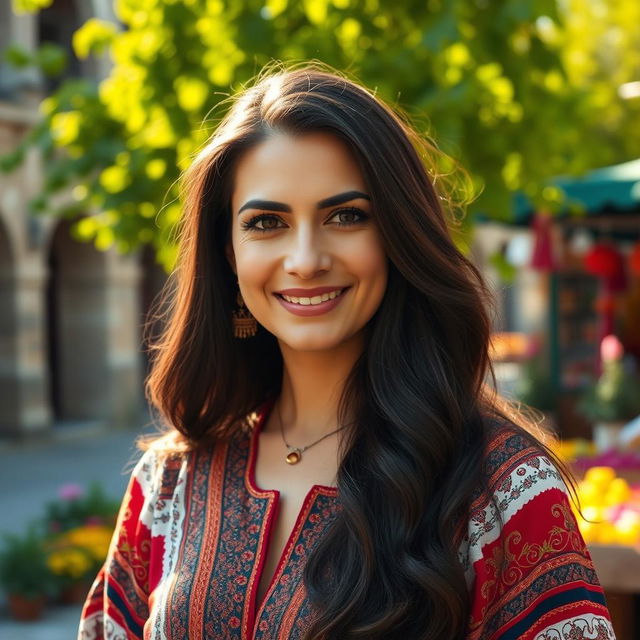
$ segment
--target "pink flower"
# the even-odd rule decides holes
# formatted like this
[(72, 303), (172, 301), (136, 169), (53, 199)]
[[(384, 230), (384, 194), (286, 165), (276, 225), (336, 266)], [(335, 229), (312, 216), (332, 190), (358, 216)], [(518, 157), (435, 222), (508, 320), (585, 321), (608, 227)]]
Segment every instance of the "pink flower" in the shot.
[(600, 348), (602, 361), (613, 361), (621, 359), (624, 353), (624, 349), (619, 339), (615, 335), (611, 334), (603, 337)]
[(68, 483), (61, 486), (58, 490), (58, 497), (63, 500), (67, 500), (70, 501), (75, 500), (82, 496), (84, 492), (83, 488), (79, 484), (73, 483)]

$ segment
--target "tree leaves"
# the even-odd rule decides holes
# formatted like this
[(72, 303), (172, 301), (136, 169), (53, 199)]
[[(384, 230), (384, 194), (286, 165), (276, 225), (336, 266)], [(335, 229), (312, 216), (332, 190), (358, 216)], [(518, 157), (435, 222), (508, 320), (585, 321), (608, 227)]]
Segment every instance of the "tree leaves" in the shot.
[(75, 33), (73, 37), (73, 47), (76, 54), (80, 59), (84, 59), (91, 55), (100, 55), (111, 45), (117, 33), (117, 27), (111, 23), (95, 18), (91, 18), (79, 29)]
[[(165, 0), (117, 0), (115, 10), (124, 30), (98, 20), (89, 20), (74, 35), (74, 48), (79, 57), (110, 54), (115, 64), (103, 82), (69, 80), (42, 104), (43, 123), (24, 144), (36, 144), (57, 161), (44, 166), (52, 174), (35, 204), (38, 209), (59, 216), (51, 197), (63, 183), (79, 197), (76, 204), (88, 211), (109, 211), (107, 216), (93, 216), (82, 235), (104, 246), (111, 237), (122, 249), (151, 241), (168, 268), (175, 254), (173, 227), (179, 216), (177, 180), (224, 111), (223, 99), (243, 85), (271, 60), (318, 59), (350, 72), (391, 104), (407, 109), (422, 133), (433, 136), (443, 151), (455, 157), (469, 171), (478, 196), (456, 234), (464, 245), (462, 234), (477, 213), (504, 220), (512, 214), (512, 192), (519, 189), (537, 204), (548, 201), (542, 186), (552, 175), (573, 173), (632, 157), (640, 129), (639, 106), (618, 98), (616, 85), (633, 80), (640, 61), (640, 19), (636, 0), (619, 0), (615, 6), (583, 0), (567, 0), (562, 14), (554, 0), (444, 0), (380, 2), (376, 0), (246, 0), (169, 1)], [(468, 200), (469, 186), (453, 171), (446, 179), (454, 199)], [(0, 170), (14, 170), (24, 159), (25, 145), (0, 159)], [(16, 64), (32, 64), (36, 61), (9, 50)], [(36, 10), (47, 2), (35, 0), (19, 4)]]

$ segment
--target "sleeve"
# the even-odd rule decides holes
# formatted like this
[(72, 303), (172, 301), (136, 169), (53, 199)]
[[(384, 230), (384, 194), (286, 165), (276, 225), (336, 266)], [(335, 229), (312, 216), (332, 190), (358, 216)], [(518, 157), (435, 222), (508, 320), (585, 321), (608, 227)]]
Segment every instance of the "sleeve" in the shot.
[(589, 553), (572, 510), (566, 486), (556, 466), (537, 449), (527, 447), (515, 437), (490, 459), (493, 470), (489, 483), (491, 498), (479, 498), (472, 506), (465, 548), (467, 556), (464, 563), (472, 601), (468, 640), (616, 640), (604, 596)]
[(149, 614), (148, 600), (149, 596), (149, 571), (151, 547), (151, 528), (158, 473), (156, 454), (149, 449), (143, 455), (133, 470), (121, 505), (106, 561), (93, 582), (82, 610), (77, 640), (102, 640), (106, 638), (117, 638), (121, 640), (142, 639), (145, 622)]

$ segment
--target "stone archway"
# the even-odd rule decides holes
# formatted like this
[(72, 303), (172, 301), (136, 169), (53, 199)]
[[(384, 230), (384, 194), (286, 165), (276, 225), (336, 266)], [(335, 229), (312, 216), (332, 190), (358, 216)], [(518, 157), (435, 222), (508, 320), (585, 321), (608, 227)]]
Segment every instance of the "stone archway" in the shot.
[(48, 256), (49, 278), (46, 289), (47, 327), (47, 347), (49, 378), (49, 398), (55, 422), (100, 419), (106, 419), (109, 415), (108, 339), (108, 315), (106, 281), (107, 266), (105, 254), (95, 249), (93, 245), (76, 241), (70, 234), (71, 222), (64, 220), (58, 224), (53, 233)]

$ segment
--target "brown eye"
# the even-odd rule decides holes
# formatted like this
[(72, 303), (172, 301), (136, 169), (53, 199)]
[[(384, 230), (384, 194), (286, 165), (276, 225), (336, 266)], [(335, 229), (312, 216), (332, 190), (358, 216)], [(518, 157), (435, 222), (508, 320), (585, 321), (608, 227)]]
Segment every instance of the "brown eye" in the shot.
[(278, 217), (270, 214), (261, 214), (254, 217), (247, 222), (241, 225), (244, 230), (252, 230), (265, 232), (281, 228), (276, 224), (280, 221)]
[(337, 219), (338, 225), (345, 226), (354, 225), (367, 220), (369, 216), (362, 210), (351, 206), (350, 208), (342, 209), (334, 213), (332, 217)]
[(356, 215), (354, 211), (347, 210), (345, 211), (339, 212), (338, 217), (342, 223), (352, 223), (356, 221)]
[(261, 219), (262, 226), (263, 228), (270, 229), (277, 228), (277, 219), (274, 217), (265, 217)]

